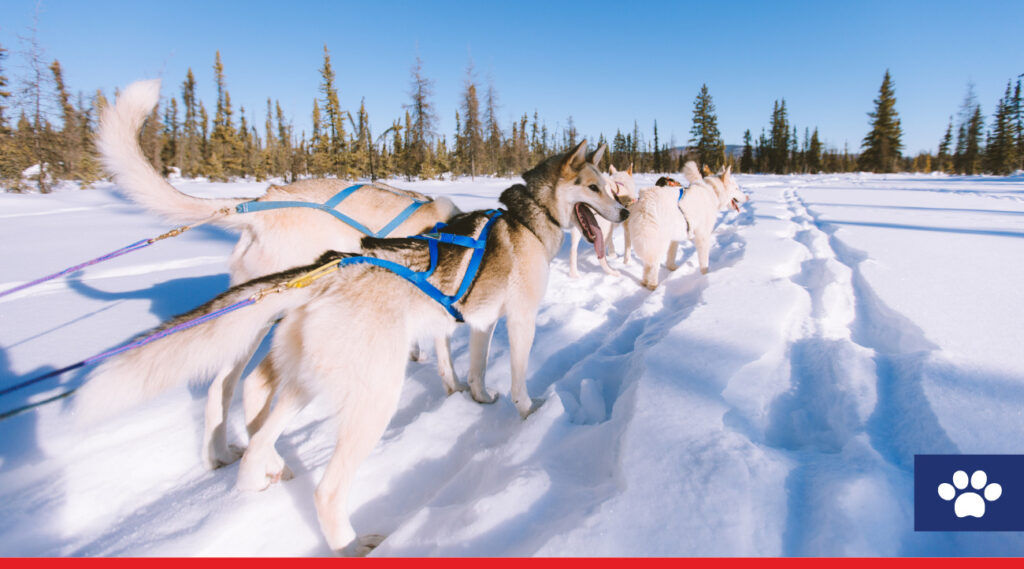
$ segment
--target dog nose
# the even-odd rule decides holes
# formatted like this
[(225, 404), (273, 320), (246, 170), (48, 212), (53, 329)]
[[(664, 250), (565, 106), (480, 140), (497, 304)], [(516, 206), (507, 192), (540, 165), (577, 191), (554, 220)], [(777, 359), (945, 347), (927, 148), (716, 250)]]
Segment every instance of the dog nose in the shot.
[(630, 213), (628, 209), (623, 208), (621, 209), (620, 210), (620, 222), (624, 221), (628, 218)]

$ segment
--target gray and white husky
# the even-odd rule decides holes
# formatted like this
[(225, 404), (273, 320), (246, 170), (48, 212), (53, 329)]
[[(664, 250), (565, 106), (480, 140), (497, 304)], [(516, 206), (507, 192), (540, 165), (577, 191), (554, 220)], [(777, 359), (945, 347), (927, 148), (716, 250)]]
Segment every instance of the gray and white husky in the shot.
[[(262, 426), (253, 434), (240, 464), (238, 487), (258, 491), (290, 474), (274, 445), (292, 418), (314, 398), (334, 406), (338, 424), (336, 447), (314, 496), (322, 531), (330, 547), (348, 554), (364, 553), (380, 542), (377, 536), (358, 538), (349, 521), (348, 496), (354, 473), (382, 435), (397, 407), (411, 340), (422, 334), (447, 334), (455, 324), (454, 318), (440, 305), (403, 278), (384, 268), (363, 264), (346, 265), (306, 287), (269, 295), (258, 303), (112, 358), (96, 369), (76, 396), (76, 412), (84, 419), (106, 413), (112, 402), (125, 406), (152, 396), (161, 390), (233, 364), (246, 354), (265, 328), (279, 315), (285, 315), (273, 339), (269, 372), (280, 384), (278, 399)], [(621, 223), (629, 212), (604, 189), (605, 179), (592, 162), (587, 160), (585, 140), (570, 152), (549, 158), (522, 175), (525, 182), (506, 189), (499, 198), (506, 210), (491, 226), (480, 266), (466, 294), (455, 305), (471, 328), (469, 386), (477, 399), (488, 399), (483, 377), (489, 345), (496, 322), (504, 315), (510, 344), (511, 400), (524, 418), (535, 406), (526, 389), (526, 377), (537, 312), (547, 286), (550, 264), (564, 241), (564, 231), (577, 222), (593, 232), (594, 213)], [(328, 252), (315, 264), (241, 283), (201, 308), (165, 323), (162, 328), (223, 308), (350, 253)], [(432, 264), (427, 242), (419, 239), (366, 239), (362, 242), (364, 254), (397, 262), (419, 272)], [(471, 249), (441, 243), (431, 284), (450, 295), (459, 287), (471, 257)], [(471, 212), (455, 216), (444, 231), (477, 237), (488, 218), (487, 212)]]
[[(587, 232), (586, 239), (594, 245), (595, 253), (604, 272), (612, 276), (619, 276), (620, 273), (611, 268), (607, 261), (608, 257), (615, 258), (615, 251), (613, 237), (615, 230), (620, 224), (600, 218), (596, 219), (598, 232)], [(607, 191), (624, 206), (630, 208), (637, 199), (637, 192), (633, 176), (633, 166), (631, 163), (627, 171), (619, 171), (611, 164), (607, 176)], [(574, 224), (570, 231), (570, 249), (569, 270), (571, 278), (578, 278), (578, 245), (584, 233), (579, 224)]]

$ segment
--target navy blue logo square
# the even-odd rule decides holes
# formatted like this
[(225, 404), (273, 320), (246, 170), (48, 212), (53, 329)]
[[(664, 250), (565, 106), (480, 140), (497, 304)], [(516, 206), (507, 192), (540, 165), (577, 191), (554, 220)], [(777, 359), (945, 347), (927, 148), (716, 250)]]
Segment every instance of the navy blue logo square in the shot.
[(915, 531), (1024, 531), (1024, 455), (915, 455), (914, 468), (914, 489)]

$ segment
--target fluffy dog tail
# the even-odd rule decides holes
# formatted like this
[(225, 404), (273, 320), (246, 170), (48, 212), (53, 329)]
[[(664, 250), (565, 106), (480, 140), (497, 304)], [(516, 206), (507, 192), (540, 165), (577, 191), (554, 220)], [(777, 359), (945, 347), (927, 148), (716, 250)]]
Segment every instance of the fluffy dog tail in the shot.
[[(103, 164), (114, 180), (133, 201), (175, 223), (190, 224), (206, 218), (225, 207), (232, 208), (245, 199), (203, 199), (184, 194), (169, 184), (153, 167), (145, 157), (137, 139), (138, 131), (159, 101), (160, 80), (146, 80), (132, 83), (119, 95), (115, 104), (107, 107), (103, 110), (96, 140)], [(234, 220), (225, 225), (231, 226), (241, 222), (244, 216), (228, 216)]]
[(697, 165), (693, 160), (685, 162), (683, 172), (684, 176), (690, 184), (701, 182), (703, 178)]
[[(75, 414), (78, 421), (88, 424), (145, 401), (173, 386), (192, 380), (208, 380), (225, 367), (233, 367), (251, 352), (251, 348), (268, 323), (280, 315), (308, 301), (317, 287), (287, 289), (282, 292), (265, 296), (258, 302), (112, 357), (96, 368), (75, 395)], [(165, 322), (150, 333), (162, 331), (245, 300), (268, 288), (273, 287), (307, 271), (311, 267), (303, 267), (254, 280), (234, 287), (203, 306)]]

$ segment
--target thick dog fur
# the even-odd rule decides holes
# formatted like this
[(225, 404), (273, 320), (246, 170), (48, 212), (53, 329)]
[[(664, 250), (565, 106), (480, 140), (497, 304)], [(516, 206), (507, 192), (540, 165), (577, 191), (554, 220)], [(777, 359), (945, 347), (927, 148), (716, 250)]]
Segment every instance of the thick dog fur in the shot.
[[(250, 441), (239, 468), (238, 487), (257, 491), (289, 474), (274, 444), (289, 422), (314, 397), (337, 406), (337, 445), (315, 494), (318, 518), (329, 546), (347, 554), (362, 554), (380, 538), (357, 538), (348, 517), (348, 492), (354, 473), (381, 436), (397, 407), (407, 361), (407, 345), (420, 334), (442, 334), (454, 327), (454, 320), (441, 306), (399, 276), (378, 267), (358, 264), (347, 266), (305, 288), (269, 295), (262, 302), (116, 357), (98, 367), (76, 397), (78, 413), (90, 414), (105, 407), (113, 394), (135, 401), (152, 395), (169, 386), (216, 370), (246, 354), (262, 328), (282, 313), (284, 317), (271, 345), (272, 365), (268, 371), (282, 382), (277, 403)], [(469, 384), (475, 395), (486, 398), (484, 371), (491, 335), (498, 319), (505, 315), (510, 347), (512, 401), (524, 418), (534, 408), (525, 382), (537, 311), (547, 284), (550, 261), (558, 253), (578, 207), (589, 207), (604, 217), (623, 222), (629, 211), (602, 189), (605, 180), (595, 166), (586, 160), (584, 140), (574, 151), (546, 160), (523, 175), (525, 182), (506, 189), (499, 199), (508, 210), (493, 224), (480, 267), (466, 296), (455, 305), (471, 328)], [(364, 252), (422, 270), (430, 263), (426, 242), (413, 239), (364, 239)], [(237, 285), (204, 307), (166, 323), (165, 327), (236, 302), (320, 265), (316, 264)], [(466, 248), (442, 244), (432, 283), (448, 295), (458, 287), (471, 254)], [(477, 236), (487, 218), (481, 211), (453, 217), (447, 231)], [(329, 252), (320, 263), (350, 254)]]
[[(719, 212), (731, 208), (739, 210), (739, 205), (750, 199), (739, 188), (731, 174), (731, 168), (727, 168), (718, 176), (702, 178), (694, 162), (688, 161), (683, 172), (690, 184), (680, 199), (680, 188), (669, 185), (641, 189), (639, 200), (631, 210), (632, 215), (626, 223), (629, 244), (634, 247), (643, 265), (643, 284), (652, 290), (658, 285), (659, 259), (665, 258), (667, 267), (671, 272), (678, 268), (675, 259), (679, 241), (688, 238), (693, 240), (697, 253), (701, 272), (707, 274), (711, 237)], [(629, 259), (629, 245), (627, 245), (626, 263)]]
[[(359, 252), (362, 233), (328, 214), (308, 208), (288, 208), (239, 214), (233, 208), (249, 198), (206, 199), (190, 196), (179, 191), (158, 174), (143, 155), (136, 134), (159, 99), (160, 80), (131, 83), (119, 96), (115, 104), (103, 110), (96, 142), (107, 170), (132, 200), (175, 223), (194, 224), (223, 210), (230, 212), (213, 220), (214, 224), (242, 232), (229, 263), (231, 284), (238, 284), (265, 275), (313, 262), (326, 250)], [(397, 235), (413, 235), (428, 230), (440, 221), (446, 221), (459, 210), (446, 198), (431, 199), (424, 195), (376, 183), (368, 184), (345, 199), (337, 209), (374, 230), (384, 226), (409, 205), (411, 199), (429, 200), (392, 232)], [(236, 461), (240, 452), (228, 446), (224, 427), (232, 394), (245, 366), (270, 327), (261, 326), (251, 341), (250, 349), (219, 369), (207, 370), (216, 377), (209, 391), (202, 456), (207, 467), (214, 468)], [(353, 182), (334, 179), (303, 180), (286, 186), (270, 186), (260, 201), (299, 201), (323, 203)], [(245, 383), (244, 404), (247, 424), (251, 434), (265, 416), (274, 386), (267, 378), (266, 366), (259, 366)], [(438, 366), (448, 393), (458, 389), (445, 338), (438, 338)]]
[[(606, 190), (628, 209), (637, 201), (637, 191), (632, 175), (632, 163), (626, 171), (618, 171), (613, 165), (609, 167)], [(598, 256), (599, 263), (606, 274), (619, 277), (619, 273), (610, 267), (607, 261), (608, 257), (615, 258), (613, 235), (620, 223), (612, 222), (602, 218), (597, 218), (597, 225), (603, 235), (604, 254)], [(578, 245), (583, 235), (578, 225), (574, 224), (570, 232), (571, 237), (569, 267), (571, 278), (578, 278)]]

